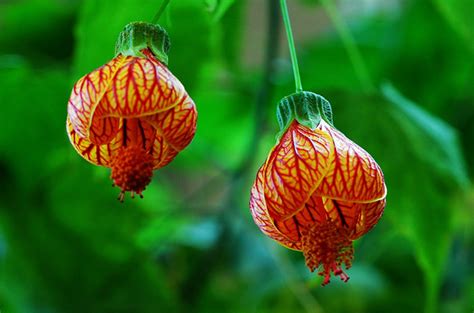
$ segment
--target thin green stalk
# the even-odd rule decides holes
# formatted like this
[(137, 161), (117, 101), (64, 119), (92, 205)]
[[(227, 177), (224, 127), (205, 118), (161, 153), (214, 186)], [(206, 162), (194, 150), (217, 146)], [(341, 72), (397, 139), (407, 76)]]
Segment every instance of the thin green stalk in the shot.
[(296, 51), (290, 20), (286, 0), (280, 0), (280, 4), (284, 23), (287, 35), (288, 42), (292, 64), (296, 88), (296, 92), (300, 92), (303, 91), (299, 69)]
[(356, 74), (364, 89), (368, 91), (374, 91), (375, 89), (374, 85), (366, 65), (352, 35), (351, 34), (348, 27), (345, 23), (338, 10), (333, 0), (321, 0), (322, 5), (335, 27), (347, 52)]
[(163, 1), (158, 11), (154, 17), (151, 22), (152, 24), (156, 24), (167, 7), (171, 0), (163, 0)]

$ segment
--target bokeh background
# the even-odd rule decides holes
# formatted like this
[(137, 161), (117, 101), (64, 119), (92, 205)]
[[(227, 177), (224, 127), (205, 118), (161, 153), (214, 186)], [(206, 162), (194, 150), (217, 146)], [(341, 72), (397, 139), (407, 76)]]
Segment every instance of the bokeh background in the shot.
[(289, 0), (304, 88), (324, 95), (333, 105), (335, 125), (374, 156), (384, 170), (389, 193), (385, 214), (374, 230), (358, 241), (350, 281), (345, 284), (335, 279), (323, 289), (320, 277), (306, 269), (301, 253), (287, 250), (264, 236), (252, 222), (248, 207), (249, 191), (257, 170), (275, 142), (277, 130), (275, 111), (277, 101), (295, 89), (277, 0), (173, 0), (161, 21), (172, 37), (169, 68), (183, 82), (199, 109), (198, 129), (194, 142), (167, 167), (157, 172), (143, 199), (127, 200), (122, 204), (117, 201), (118, 189), (112, 188), (108, 169), (94, 167), (79, 157), (69, 143), (65, 129), (66, 105), (72, 85), (78, 78), (112, 59), (117, 35), (128, 21), (151, 20), (161, 0), (1, 0), (0, 5), (0, 312), (5, 313), (51, 313), (86, 312), (127, 313), (170, 312), (291, 313), (386, 312), (465, 313), (474, 311), (474, 33), (474, 2), (470, 0), (299, 0)]

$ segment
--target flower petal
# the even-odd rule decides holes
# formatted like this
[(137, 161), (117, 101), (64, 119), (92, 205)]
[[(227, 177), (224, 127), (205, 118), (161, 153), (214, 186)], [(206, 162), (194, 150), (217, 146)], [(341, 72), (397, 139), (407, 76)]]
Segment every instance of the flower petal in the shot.
[(151, 152), (153, 156), (154, 160), (154, 169), (158, 169), (165, 166), (171, 162), (175, 158), (179, 151), (176, 150), (165, 141), (163, 137), (157, 134), (155, 138)]
[(74, 86), (68, 103), (68, 115), (71, 123), (76, 132), (82, 137), (85, 138), (89, 136), (89, 129), (92, 122), (92, 116), (98, 104), (105, 94), (115, 76), (116, 72), (126, 61), (128, 59), (121, 56), (118, 56), (106, 64), (81, 78)]
[(385, 199), (368, 203), (357, 203), (331, 199), (332, 198), (323, 198), (313, 195), (306, 205), (304, 209), (297, 213), (294, 218), (297, 223), (299, 228), (308, 228), (316, 222), (320, 223), (328, 219), (335, 221), (341, 226), (351, 230), (350, 237), (354, 240), (366, 233), (378, 222), (383, 212), (385, 205)]
[(356, 202), (373, 202), (384, 198), (386, 194), (386, 189), (382, 172), (380, 168), (370, 154), (349, 139), (340, 132), (323, 121), (321, 121), (321, 128), (330, 134), (334, 142), (332, 155), (334, 156), (328, 165), (328, 169), (326, 175), (314, 194), (319, 196), (340, 200)]
[(94, 113), (95, 118), (107, 116), (113, 116), (125, 118), (140, 117), (147, 115), (151, 115), (168, 110), (179, 103), (179, 102), (186, 93), (184, 87), (176, 77), (162, 64), (158, 61), (147, 51), (147, 58), (127, 58), (127, 63), (120, 67), (115, 76), (103, 99)]
[(155, 127), (149, 123), (145, 118), (130, 118), (128, 119), (122, 119), (120, 125), (120, 129), (114, 141), (118, 143), (121, 146), (138, 145), (153, 156), (153, 168), (156, 169), (160, 168), (171, 162), (178, 153), (173, 147), (168, 144), (161, 134), (157, 131)]
[(296, 243), (285, 236), (274, 226), (273, 220), (270, 216), (267, 209), (265, 197), (264, 192), (264, 180), (265, 164), (258, 171), (256, 180), (251, 190), (250, 205), (250, 210), (255, 223), (260, 228), (263, 233), (277, 241), (279, 243), (289, 248), (293, 249), (297, 249)]
[(110, 166), (113, 154), (120, 146), (115, 141), (108, 144), (102, 145), (98, 145), (93, 143), (76, 132), (68, 116), (67, 121), (67, 130), (69, 138), (75, 149), (82, 157), (91, 163), (97, 165), (106, 166)]
[(372, 229), (377, 223), (381, 217), (383, 213), (386, 204), (386, 200), (385, 198), (378, 201), (370, 203), (365, 203), (357, 204), (361, 207), (360, 210), (360, 215), (356, 226), (356, 230), (354, 234), (352, 234), (353, 239), (357, 238), (363, 235)]
[(131, 118), (129, 119), (117, 119), (120, 120), (119, 130), (115, 136), (114, 140), (122, 146), (126, 146), (135, 145), (140, 147), (149, 152), (154, 143), (155, 138), (156, 134), (156, 130), (150, 124), (145, 121), (141, 119), (135, 118)]
[[(304, 208), (296, 212), (294, 215), (281, 220), (274, 220), (273, 222), (277, 231), (286, 238), (285, 245), (297, 250), (301, 250), (301, 237), (303, 231), (309, 229), (318, 223), (322, 225), (329, 219), (337, 222), (340, 226), (350, 230), (350, 239), (355, 240), (372, 229), (381, 217), (385, 206), (385, 199), (369, 203), (356, 203), (313, 196), (306, 204)], [(292, 244), (287, 244), (289, 238)]]
[(193, 101), (189, 96), (185, 95), (178, 104), (171, 109), (170, 110), (153, 115), (143, 117), (143, 119), (150, 123), (165, 139), (168, 144), (172, 146), (174, 150), (181, 151), (190, 143), (194, 136), (196, 129), (197, 112)]
[(264, 182), (265, 186), (264, 192), (267, 206), (270, 214), (274, 219), (283, 220), (295, 214), (302, 209), (322, 180), (326, 174), (328, 166), (332, 159), (331, 150), (333, 152), (332, 141), (328, 134), (320, 129), (312, 130), (301, 125), (296, 122), (293, 122), (280, 140), (280, 142), (272, 151), (266, 162)]
[(99, 119), (95, 118), (91, 126), (89, 136), (89, 140), (93, 143), (99, 145), (108, 143), (116, 136), (119, 131), (120, 119), (115, 117), (107, 117)]
[(96, 144), (78, 134), (74, 129), (71, 122), (68, 117), (67, 122), (67, 129), (70, 140), (77, 152), (85, 159), (93, 164), (110, 167), (114, 156), (119, 148), (125, 146), (133, 144), (141, 146), (153, 156), (154, 169), (160, 168), (168, 164), (174, 159), (178, 152), (164, 140), (162, 136), (158, 134), (155, 128), (146, 121), (138, 119), (123, 119), (119, 120), (119, 128), (114, 138), (106, 144)]
[(303, 230), (311, 229), (317, 223), (323, 224), (328, 218), (328, 213), (321, 198), (312, 196), (308, 200), (303, 207), (292, 215), (282, 220), (276, 220), (275, 225), (279, 231), (291, 239), (294, 243), (295, 247), (300, 251), (302, 247), (301, 244), (302, 234)]

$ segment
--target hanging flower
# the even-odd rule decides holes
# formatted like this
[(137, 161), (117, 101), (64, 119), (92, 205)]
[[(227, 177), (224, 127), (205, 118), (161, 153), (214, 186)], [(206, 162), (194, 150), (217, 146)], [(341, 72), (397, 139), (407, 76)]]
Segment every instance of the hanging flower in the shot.
[(283, 130), (281, 137), (264, 164), (259, 170), (251, 192), (250, 209), (255, 222), (264, 233), (286, 247), (303, 252), (308, 267), (312, 271), (321, 267), (319, 274), (324, 277), (323, 285), (329, 284), (331, 272), (346, 282), (349, 278), (342, 270), (342, 265), (349, 269), (353, 256), (353, 241), (368, 232), (379, 221), (385, 206), (386, 188), (382, 171), (373, 158), (365, 151), (332, 126), (332, 115), (330, 105), (323, 97), (310, 92), (301, 92), (283, 99), (279, 106), (278, 116), (280, 125)]
[(96, 165), (112, 168), (111, 177), (115, 185), (122, 189), (119, 198), (122, 202), (125, 192), (131, 192), (132, 198), (135, 193), (141, 196), (143, 191), (150, 182), (153, 174), (153, 170), (159, 169), (172, 161), (176, 155), (190, 143), (195, 133), (197, 116), (195, 105), (180, 82), (167, 68), (169, 41), (166, 31), (157, 25), (145, 23), (130, 23), (119, 36), (116, 49), (116, 57), (106, 64), (81, 78), (74, 86), (68, 104), (67, 129), (70, 140), (77, 152), (88, 161)]

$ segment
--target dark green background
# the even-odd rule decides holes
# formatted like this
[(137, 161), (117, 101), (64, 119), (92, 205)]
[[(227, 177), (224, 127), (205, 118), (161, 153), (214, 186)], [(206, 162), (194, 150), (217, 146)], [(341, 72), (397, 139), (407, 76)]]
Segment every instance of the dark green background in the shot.
[(384, 170), (388, 191), (386, 212), (376, 228), (357, 242), (354, 265), (347, 285), (334, 278), (329, 286), (320, 288), (321, 278), (306, 269), (301, 253), (286, 250), (263, 235), (253, 223), (248, 209), (249, 191), (255, 174), (275, 140), (277, 129), (275, 110), (277, 101), (294, 90), (292, 72), (276, 0), (173, 0), (162, 20), (172, 39), (169, 68), (181, 80), (196, 103), (200, 115), (195, 141), (168, 166), (156, 172), (143, 200), (127, 198), (123, 205), (116, 200), (118, 189), (110, 187), (109, 170), (92, 166), (77, 155), (68, 141), (65, 125), (67, 99), (75, 80), (113, 58), (115, 38), (127, 22), (151, 19), (162, 1), (110, 0), (0, 0), (0, 309), (2, 313), (124, 312), (289, 313), (386, 312), (465, 313), (474, 311), (474, 149), (474, 5), (471, 0), (311, 1), (288, 0), (300, 58), (303, 86), (326, 97), (333, 105), (335, 125), (374, 156)]

